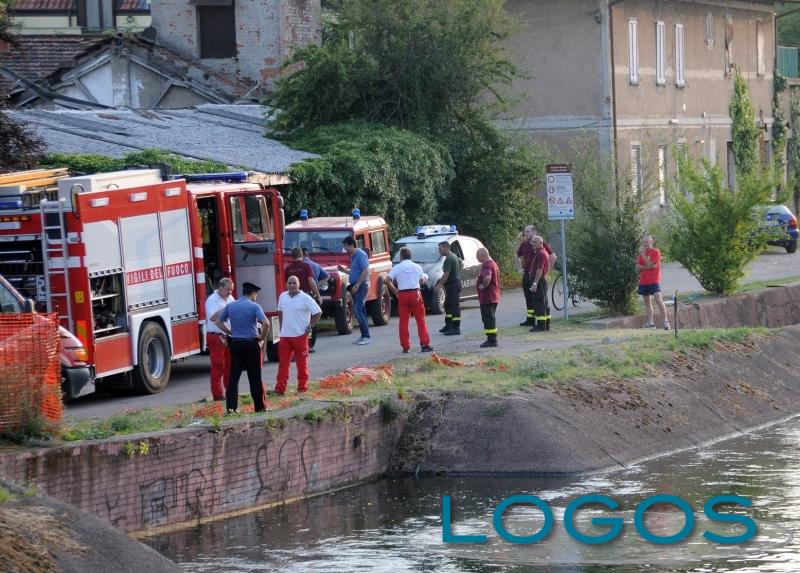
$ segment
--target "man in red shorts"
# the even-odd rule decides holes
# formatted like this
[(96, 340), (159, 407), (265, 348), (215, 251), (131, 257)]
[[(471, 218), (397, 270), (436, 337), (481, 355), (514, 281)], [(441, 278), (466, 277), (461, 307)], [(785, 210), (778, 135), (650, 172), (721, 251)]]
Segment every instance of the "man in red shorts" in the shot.
[(661, 281), (660, 264), (661, 255), (659, 250), (653, 247), (653, 238), (649, 235), (644, 235), (639, 256), (635, 267), (639, 273), (639, 281), (638, 294), (642, 295), (646, 313), (646, 322), (644, 328), (656, 328), (651, 297), (655, 299), (661, 313), (663, 329), (670, 330), (670, 324), (668, 320), (666, 308), (662, 298), (660, 282)]

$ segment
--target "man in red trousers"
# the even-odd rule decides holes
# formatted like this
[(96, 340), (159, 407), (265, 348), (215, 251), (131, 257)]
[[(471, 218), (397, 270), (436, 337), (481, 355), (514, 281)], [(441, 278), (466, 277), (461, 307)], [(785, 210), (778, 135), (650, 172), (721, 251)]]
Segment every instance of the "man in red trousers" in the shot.
[(422, 352), (431, 352), (430, 340), (425, 317), (425, 307), (420, 288), (427, 278), (420, 265), (411, 261), (412, 253), (408, 247), (402, 247), (399, 251), (401, 262), (392, 268), (384, 280), (385, 284), (395, 295), (398, 301), (400, 342), (404, 353), (410, 352), (409, 318), (414, 315), (416, 322)]
[(309, 350), (307, 338), (321, 317), (322, 312), (320, 307), (312, 297), (300, 290), (300, 282), (296, 276), (291, 276), (287, 281), (287, 291), (281, 294), (278, 303), (278, 314), (280, 323), (279, 366), (275, 391), (279, 395), (283, 395), (286, 391), (292, 354), (296, 356), (298, 387), (298, 393), (306, 393), (309, 378), (308, 361)]

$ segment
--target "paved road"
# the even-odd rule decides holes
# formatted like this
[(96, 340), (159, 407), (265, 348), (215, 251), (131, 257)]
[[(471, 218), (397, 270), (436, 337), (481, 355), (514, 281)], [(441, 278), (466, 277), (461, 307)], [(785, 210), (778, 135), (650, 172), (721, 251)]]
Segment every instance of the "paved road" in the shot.
[[(208, 379), (208, 356), (196, 356), (173, 365), (172, 377), (169, 385), (163, 393), (152, 396), (122, 396), (100, 393), (70, 402), (67, 407), (67, 418), (80, 419), (112, 415), (130, 409), (193, 402), (210, 394)], [(312, 380), (344, 369), (351, 366), (380, 363), (401, 355), (397, 330), (397, 319), (393, 318), (389, 325), (372, 329), (372, 343), (364, 347), (351, 344), (357, 339), (357, 328), (352, 336), (338, 336), (333, 329), (320, 333), (317, 343), (317, 352), (311, 356), (310, 364)], [(462, 318), (462, 331), (467, 337), (445, 337), (436, 332), (444, 324), (441, 316), (427, 317), (434, 350), (441, 351), (456, 350), (479, 345), (482, 328), (477, 302), (464, 304)], [(751, 265), (746, 282), (800, 275), (800, 253), (789, 255), (776, 247), (761, 256)], [(509, 327), (518, 324), (524, 317), (524, 304), (521, 290), (505, 292), (498, 310), (498, 327)], [(677, 264), (665, 265), (662, 274), (664, 287), (668, 293), (676, 289), (682, 292), (701, 291), (699, 283)], [(277, 364), (269, 363), (264, 366), (263, 377), (269, 388), (274, 386)], [(247, 388), (246, 375), (242, 375), (240, 387), (244, 392)], [(586, 302), (579, 311), (589, 311), (594, 307)], [(415, 327), (411, 324), (412, 340), (415, 340)]]

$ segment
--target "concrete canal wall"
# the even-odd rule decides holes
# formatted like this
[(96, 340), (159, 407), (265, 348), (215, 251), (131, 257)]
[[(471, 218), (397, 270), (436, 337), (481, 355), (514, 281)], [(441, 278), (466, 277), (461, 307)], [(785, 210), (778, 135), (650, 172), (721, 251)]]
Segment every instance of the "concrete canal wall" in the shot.
[(800, 326), (792, 326), (754, 337), (742, 343), (720, 342), (713, 348), (695, 348), (673, 356), (668, 363), (653, 367), (647, 375), (632, 379), (612, 378), (575, 380), (570, 382), (544, 382), (506, 396), (476, 398), (462, 395), (432, 395), (418, 402), (409, 419), (392, 464), (392, 471), (425, 474), (570, 474), (630, 465), (636, 461), (677, 450), (692, 448), (800, 414)]
[(354, 403), (310, 421), (295, 418), (273, 421), (268, 426), (265, 419), (224, 423), (217, 430), (206, 427), (88, 442), (58, 447), (12, 451), (0, 453), (0, 476), (16, 483), (35, 486), (38, 492), (67, 502), (128, 532), (156, 531), (197, 522), (212, 517), (225, 517), (372, 479), (385, 471), (402, 427), (401, 421), (385, 422), (381, 408)]
[[(762, 290), (742, 293), (724, 297), (701, 299), (694, 302), (681, 302), (678, 306), (678, 326), (683, 329), (698, 328), (758, 327), (777, 328), (800, 323), (800, 283), (770, 287)], [(641, 328), (645, 322), (644, 315), (608, 318), (590, 321), (589, 325), (599, 328)], [(674, 307), (667, 306), (669, 318), (673, 322)], [(669, 293), (664, 293), (665, 299), (669, 298)]]

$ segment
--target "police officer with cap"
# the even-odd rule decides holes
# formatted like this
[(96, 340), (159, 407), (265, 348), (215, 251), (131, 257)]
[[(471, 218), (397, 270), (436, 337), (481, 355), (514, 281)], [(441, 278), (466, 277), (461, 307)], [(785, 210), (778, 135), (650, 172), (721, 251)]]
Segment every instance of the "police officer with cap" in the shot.
[[(226, 404), (228, 412), (238, 412), (238, 391), (239, 379), (243, 370), (247, 371), (251, 394), (256, 412), (265, 410), (265, 392), (261, 375), (261, 346), (269, 333), (270, 325), (261, 307), (255, 302), (261, 287), (246, 281), (242, 286), (243, 296), (225, 307), (214, 322), (222, 331), (230, 337), (231, 369), (229, 385), (226, 392)], [(226, 320), (230, 322), (230, 329), (225, 325)], [(258, 329), (259, 321), (261, 325), (261, 335)]]

